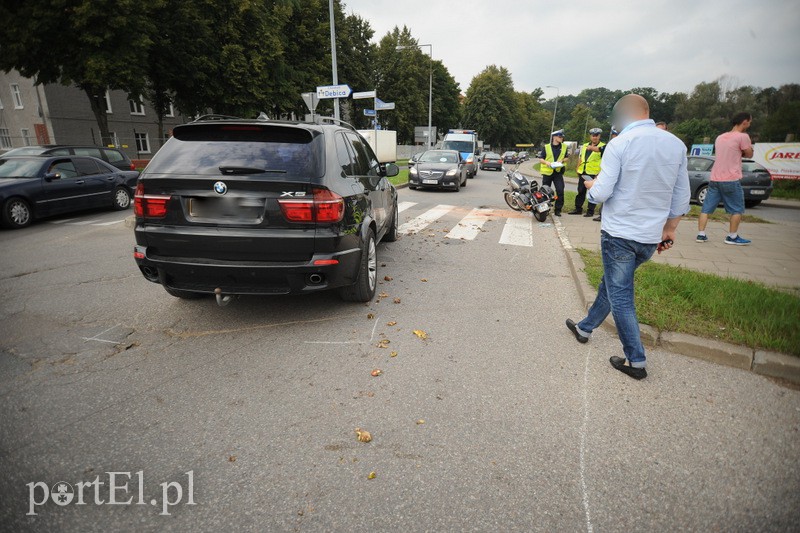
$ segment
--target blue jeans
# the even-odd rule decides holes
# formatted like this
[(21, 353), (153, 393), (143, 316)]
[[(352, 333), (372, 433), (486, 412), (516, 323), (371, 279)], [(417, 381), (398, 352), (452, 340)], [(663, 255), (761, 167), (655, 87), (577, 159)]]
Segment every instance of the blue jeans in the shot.
[(644, 368), (646, 364), (645, 351), (641, 341), (634, 300), (634, 272), (643, 263), (650, 259), (657, 248), (657, 244), (644, 244), (612, 236), (603, 231), (601, 235), (601, 248), (604, 273), (598, 289), (598, 294), (586, 318), (576, 325), (585, 336), (589, 336), (593, 330), (599, 327), (610, 313), (613, 315), (619, 338), (623, 346), (623, 351), (631, 366), (637, 368)]
[(702, 207), (701, 212), (705, 214), (710, 214), (714, 212), (721, 201), (727, 213), (730, 214), (744, 214), (745, 210), (744, 195), (743, 189), (739, 180), (723, 182), (715, 181), (710, 181), (708, 186), (707, 193)]

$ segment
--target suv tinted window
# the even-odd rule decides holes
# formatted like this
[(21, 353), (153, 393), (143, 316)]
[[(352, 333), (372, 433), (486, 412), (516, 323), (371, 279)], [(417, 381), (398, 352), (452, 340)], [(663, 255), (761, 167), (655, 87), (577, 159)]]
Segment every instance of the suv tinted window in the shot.
[(352, 149), (348, 147), (348, 142), (344, 135), (345, 134), (336, 134), (336, 147), (338, 159), (343, 171), (346, 176), (350, 176), (354, 175), (353, 166), (353, 160)]
[(352, 145), (355, 153), (354, 170), (357, 175), (368, 175), (377, 176), (379, 173), (379, 164), (372, 154), (371, 150), (361, 137), (351, 132), (346, 134)]
[(65, 148), (57, 148), (59, 149), (54, 149), (46, 151), (45, 153), (52, 155), (68, 155), (70, 154), (69, 149)]
[(321, 133), (297, 127), (251, 124), (223, 124), (190, 125), (175, 128), (174, 135), (159, 151), (147, 167), (146, 173), (212, 175), (220, 175), (219, 167), (238, 167), (260, 169), (268, 172), (252, 174), (272, 180), (307, 180), (321, 177), (324, 173), (324, 138)]

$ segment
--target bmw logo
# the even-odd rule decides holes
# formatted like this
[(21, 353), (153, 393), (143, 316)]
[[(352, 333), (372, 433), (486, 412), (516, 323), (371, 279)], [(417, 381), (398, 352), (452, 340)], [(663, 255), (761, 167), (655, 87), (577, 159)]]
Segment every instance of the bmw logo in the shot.
[(224, 182), (220, 181), (219, 181), (214, 184), (213, 188), (216, 193), (220, 195), (222, 195), (226, 194), (227, 190), (227, 186)]

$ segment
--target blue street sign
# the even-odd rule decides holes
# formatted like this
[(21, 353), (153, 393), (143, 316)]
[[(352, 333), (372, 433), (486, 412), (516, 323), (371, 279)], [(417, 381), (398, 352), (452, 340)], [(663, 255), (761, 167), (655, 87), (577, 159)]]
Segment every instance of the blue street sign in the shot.
[(372, 109), (365, 109), (363, 110), (364, 116), (370, 117), (372, 117), (376, 116), (376, 111)]

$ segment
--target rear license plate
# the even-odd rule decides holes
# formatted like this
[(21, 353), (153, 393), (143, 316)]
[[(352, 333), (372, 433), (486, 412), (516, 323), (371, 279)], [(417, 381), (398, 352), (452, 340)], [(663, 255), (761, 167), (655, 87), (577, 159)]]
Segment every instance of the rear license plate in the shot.
[(188, 203), (188, 209), (190, 216), (197, 218), (214, 219), (222, 219), (233, 222), (258, 223), (263, 219), (265, 202), (265, 198), (239, 198), (230, 197), (226, 198), (189, 198)]
[(432, 179), (424, 179), (422, 180), (423, 184), (434, 184), (434, 185), (439, 183), (438, 180)]
[(542, 212), (549, 210), (549, 204), (545, 203), (541, 203), (543, 204), (538, 204), (536, 207), (537, 211)]
[(749, 192), (753, 195), (765, 195), (765, 191), (763, 190), (752, 190)]

